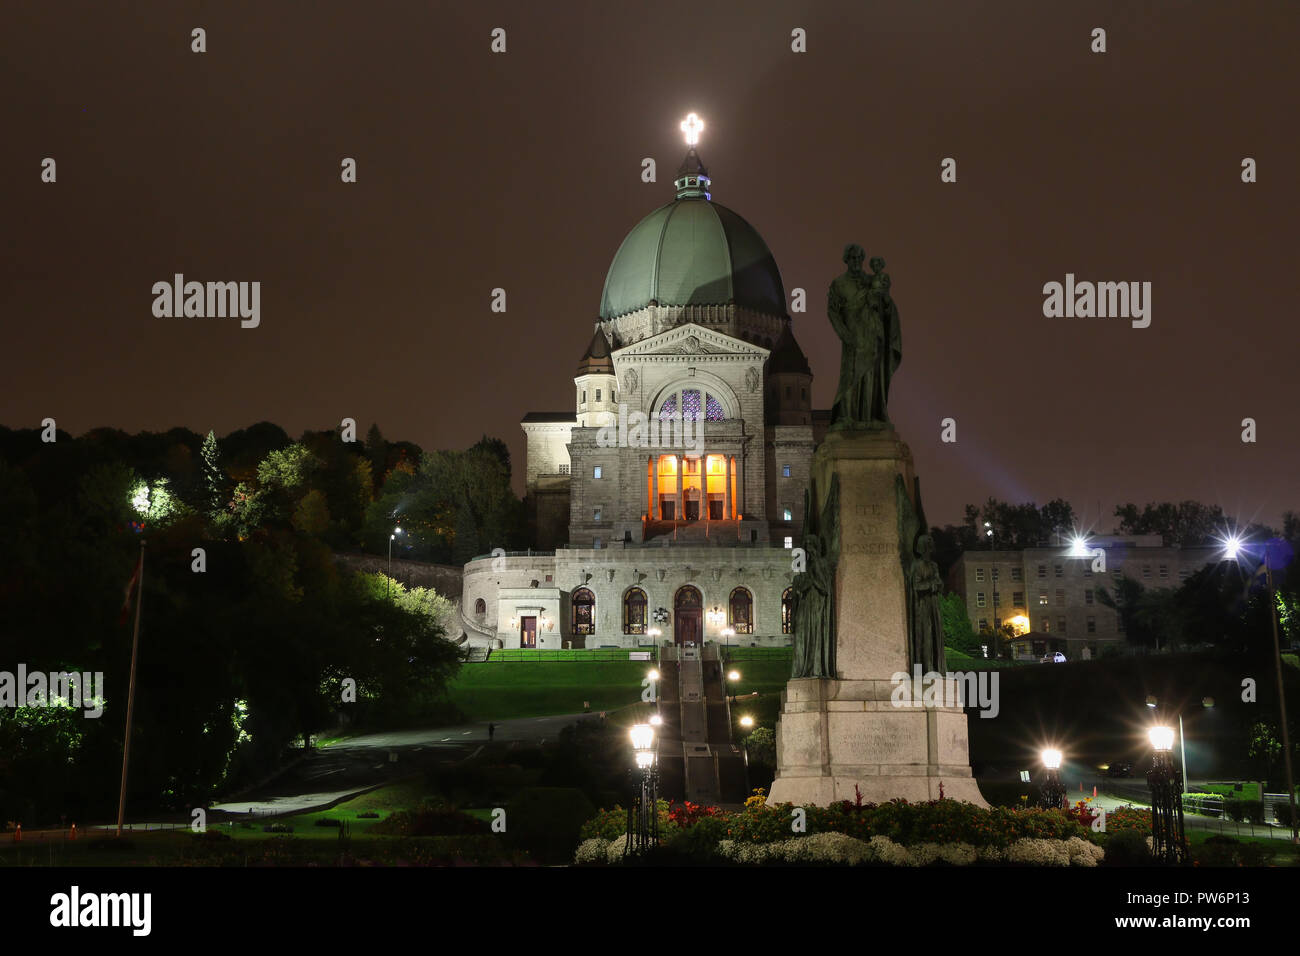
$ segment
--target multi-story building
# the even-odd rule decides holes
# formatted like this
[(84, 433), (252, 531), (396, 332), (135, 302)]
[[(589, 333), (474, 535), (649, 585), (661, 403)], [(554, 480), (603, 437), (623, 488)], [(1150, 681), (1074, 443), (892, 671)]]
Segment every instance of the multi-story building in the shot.
[(1167, 548), (1159, 535), (1109, 535), (1089, 536), (1086, 551), (1104, 550), (1105, 572), (1093, 572), (1094, 556), (1067, 546), (1031, 548), (1018, 551), (978, 550), (964, 552), (948, 573), (948, 589), (963, 596), (969, 617), (977, 632), (992, 632), (1010, 623), (1020, 638), (1012, 642), (1017, 659), (1038, 659), (1050, 652), (1062, 651), (1070, 660), (1096, 658), (1107, 643), (1124, 642), (1123, 620), (1116, 610), (1102, 603), (1097, 592), (1103, 588), (1113, 597), (1117, 582), (1128, 576), (1148, 589), (1175, 588), (1217, 556), (1214, 548)]
[(677, 174), (675, 199), (652, 212), (626, 235), (607, 272), (598, 318), (574, 343), (586, 346), (575, 371), (572, 412), (530, 412), (520, 423), (527, 437), (526, 508), (534, 551), (479, 558), (465, 565), (461, 609), (467, 636), (472, 643), (509, 647), (630, 647), (663, 641), (681, 643), (713, 640), (752, 644), (790, 643), (791, 548), (801, 528), (812, 453), (830, 417), (811, 408), (812, 371), (794, 338), (780, 273), (765, 241), (747, 221), (712, 199), (709, 176), (693, 146)]

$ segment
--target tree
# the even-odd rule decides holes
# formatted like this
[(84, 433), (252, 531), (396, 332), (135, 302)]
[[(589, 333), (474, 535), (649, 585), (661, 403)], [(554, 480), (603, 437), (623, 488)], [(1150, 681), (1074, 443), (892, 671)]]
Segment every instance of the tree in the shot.
[(225, 495), (226, 477), (221, 467), (219, 446), (214, 432), (210, 430), (204, 440), (201, 451), (203, 488), (209, 515), (220, 513), (225, 503)]
[(943, 625), (945, 646), (970, 654), (979, 652), (981, 642), (975, 632), (968, 615), (966, 605), (959, 593), (951, 592), (941, 598), (941, 612)]
[(1228, 523), (1220, 506), (1206, 506), (1191, 499), (1176, 504), (1171, 502), (1148, 503), (1140, 510), (1131, 502), (1116, 507), (1115, 516), (1120, 520), (1119, 531), (1125, 534), (1160, 534), (1166, 546), (1196, 547), (1213, 544), (1227, 529)]

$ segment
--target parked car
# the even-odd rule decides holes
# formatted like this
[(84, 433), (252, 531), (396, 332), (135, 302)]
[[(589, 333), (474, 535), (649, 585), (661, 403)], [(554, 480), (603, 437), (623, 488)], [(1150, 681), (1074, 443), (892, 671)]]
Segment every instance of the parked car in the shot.
[(1040, 663), (1064, 663), (1068, 661), (1064, 653), (1058, 651), (1054, 653), (1049, 653), (1043, 656)]

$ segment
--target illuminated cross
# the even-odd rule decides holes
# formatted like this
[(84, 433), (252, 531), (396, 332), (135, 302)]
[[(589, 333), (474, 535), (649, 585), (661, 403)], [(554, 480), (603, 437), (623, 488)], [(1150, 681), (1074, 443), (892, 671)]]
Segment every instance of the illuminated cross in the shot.
[(679, 125), (685, 134), (688, 146), (694, 146), (698, 143), (700, 130), (705, 126), (696, 114), (692, 113)]

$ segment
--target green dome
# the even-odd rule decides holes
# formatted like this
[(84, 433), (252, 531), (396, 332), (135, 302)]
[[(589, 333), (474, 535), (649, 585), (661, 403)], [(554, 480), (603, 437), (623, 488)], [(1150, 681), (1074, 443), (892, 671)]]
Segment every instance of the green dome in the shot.
[(775, 260), (761, 236), (747, 221), (731, 210), (702, 196), (685, 196), (656, 209), (635, 226), (621, 244), (606, 276), (599, 317), (607, 320), (645, 307), (652, 302), (668, 306), (730, 303), (765, 314), (782, 316), (786, 314), (784, 289)]

